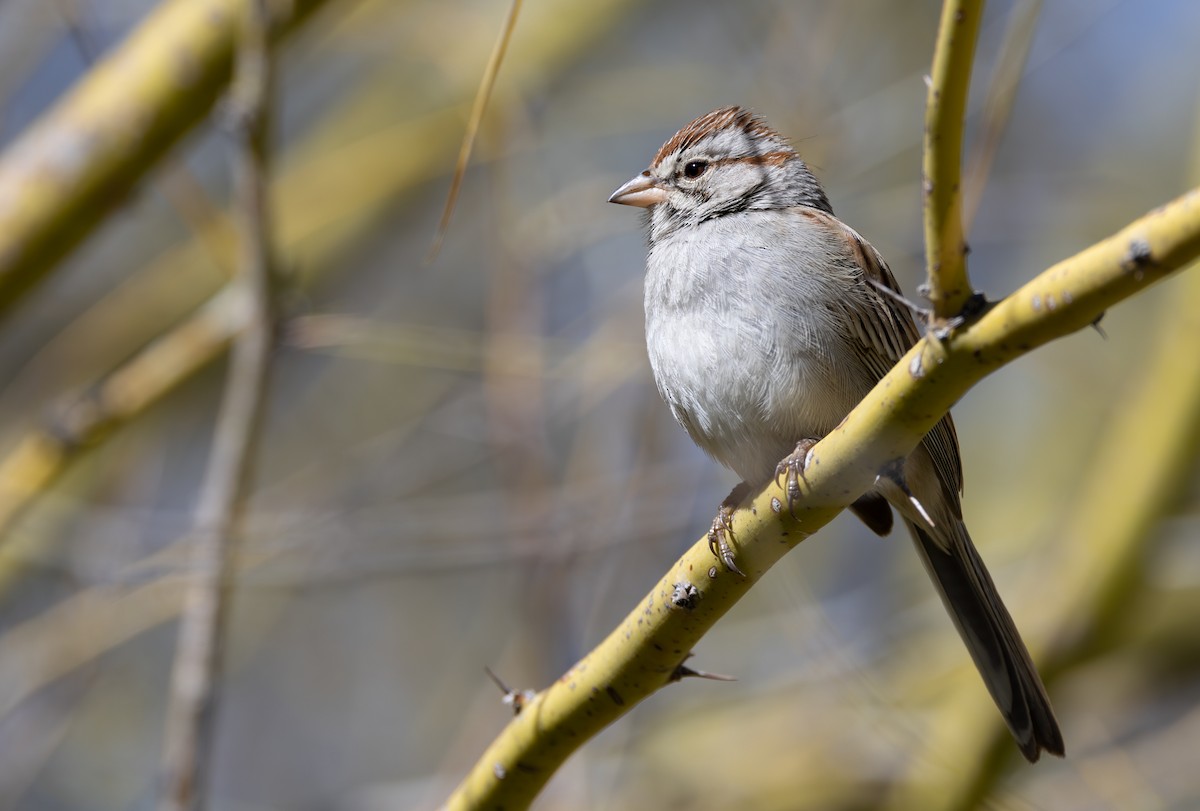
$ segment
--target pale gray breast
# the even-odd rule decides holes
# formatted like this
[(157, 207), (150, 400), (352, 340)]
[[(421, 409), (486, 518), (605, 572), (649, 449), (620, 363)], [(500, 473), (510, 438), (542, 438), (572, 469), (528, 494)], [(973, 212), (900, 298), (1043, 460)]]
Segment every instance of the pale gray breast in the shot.
[(776, 462), (802, 438), (822, 436), (833, 428), (870, 387), (861, 371), (847, 365), (847, 351), (840, 337), (846, 326), (838, 323), (840, 309), (826, 306), (850, 288), (843, 259), (831, 256), (816, 233), (782, 211), (760, 211), (726, 216), (677, 232), (652, 248), (648, 263), (645, 306), (648, 352), (658, 389), (678, 420), (700, 446), (751, 483), (769, 479)]

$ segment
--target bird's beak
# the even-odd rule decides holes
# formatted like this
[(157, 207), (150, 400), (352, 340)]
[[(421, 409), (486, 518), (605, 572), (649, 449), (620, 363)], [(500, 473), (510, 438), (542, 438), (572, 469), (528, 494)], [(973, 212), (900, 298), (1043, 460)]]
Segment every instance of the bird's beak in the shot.
[(667, 197), (666, 191), (659, 185), (657, 180), (647, 170), (619, 187), (608, 199), (609, 202), (646, 208), (665, 201)]

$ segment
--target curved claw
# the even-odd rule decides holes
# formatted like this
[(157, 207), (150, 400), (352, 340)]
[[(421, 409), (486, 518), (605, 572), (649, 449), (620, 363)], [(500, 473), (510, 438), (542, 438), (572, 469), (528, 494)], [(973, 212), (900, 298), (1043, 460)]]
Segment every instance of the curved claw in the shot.
[(710, 550), (714, 556), (720, 560), (728, 570), (742, 577), (746, 576), (735, 563), (732, 549), (727, 540), (733, 538), (732, 518), (733, 506), (727, 503), (722, 503), (708, 533), (708, 541)]
[[(817, 443), (817, 439), (807, 438), (798, 442), (794, 451), (777, 464), (775, 475), (775, 485), (784, 487), (789, 513), (795, 518), (794, 506), (801, 496), (800, 480), (806, 483), (805, 470), (808, 453)], [(780, 478), (785, 479), (781, 485)]]

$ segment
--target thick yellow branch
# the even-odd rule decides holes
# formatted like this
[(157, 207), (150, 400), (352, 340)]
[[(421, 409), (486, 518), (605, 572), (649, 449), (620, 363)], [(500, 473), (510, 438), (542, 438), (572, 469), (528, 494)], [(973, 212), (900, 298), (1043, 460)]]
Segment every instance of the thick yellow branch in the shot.
[(918, 343), (833, 432), (813, 449), (794, 519), (779, 503), (785, 494), (772, 484), (734, 515), (736, 559), (748, 577), (739, 579), (716, 566), (704, 538), (681, 558), (609, 637), (550, 687), (539, 693), (491, 745), (446, 804), (447, 809), (525, 808), (568, 756), (590, 737), (670, 681), (697, 642), (774, 563), (872, 485), (877, 471), (890, 461), (905, 456), (964, 393), (989, 373), (1036, 347), (1093, 323), (1109, 306), (1154, 283), (1200, 254), (1200, 189), (1150, 213), (1113, 236), (1050, 268), (962, 331), (940, 341), (928, 338)]
[[(1157, 537), (1154, 528), (1188, 485), (1200, 435), (1200, 353), (1190, 350), (1200, 344), (1200, 273), (1191, 273), (1177, 283), (1177, 294), (1164, 308), (1156, 341), (1146, 354), (1145, 368), (1129, 384), (1113, 417), (1098, 436), (1099, 447), (1094, 457), (1080, 462), (1084, 482), (1073, 502), (1067, 523), (1047, 556), (1051, 559), (1042, 574), (1038, 611), (1053, 640), (1042, 644), (1029, 640), (1041, 673), (1049, 681), (1100, 647), (1131, 610), (1142, 575), (1141, 563), (1146, 549)], [(922, 743), (927, 753), (955, 752), (953, 763), (941, 757), (913, 757), (914, 771), (907, 780), (896, 785), (884, 808), (941, 811), (978, 808), (1004, 774), (1001, 765), (1013, 754), (1006, 729), (989, 706), (979, 712), (978, 689), (973, 685), (943, 698), (939, 719)], [(963, 723), (974, 714), (983, 715), (977, 723)]]
[(960, 314), (973, 291), (966, 273), (960, 178), (963, 125), (976, 40), (983, 10), (983, 0), (946, 0), (943, 7), (927, 96), (923, 157), (925, 239), (927, 262), (927, 295), (938, 318), (946, 319)]
[[(23, 292), (49, 273), (55, 263), (99, 224), (110, 209), (128, 195), (138, 181), (184, 133), (206, 116), (229, 80), (242, 0), (175, 0), (154, 11), (113, 55), (101, 62), (0, 157), (0, 312), (11, 306)], [(322, 4), (323, 0), (274, 0), (269, 4), (273, 35), (280, 36)]]

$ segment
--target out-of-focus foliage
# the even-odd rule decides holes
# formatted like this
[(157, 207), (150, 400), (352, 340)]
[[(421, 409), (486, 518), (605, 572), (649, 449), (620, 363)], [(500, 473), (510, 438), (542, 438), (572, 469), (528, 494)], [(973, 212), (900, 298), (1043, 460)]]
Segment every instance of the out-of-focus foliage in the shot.
[[(213, 807), (374, 809), (435, 806), (507, 719), (485, 664), (514, 686), (546, 685), (605, 634), (707, 522), (734, 480), (691, 446), (656, 397), (641, 343), (642, 237), (630, 211), (603, 202), (684, 121), (724, 103), (749, 105), (790, 136), (825, 183), (836, 211), (882, 250), (908, 292), (921, 281), (920, 146), (925, 84), (940, 4), (881, 2), (526, 2), (440, 257), (424, 266), (469, 105), (508, 3), (361, 0), (334, 4), (286, 43), (279, 66), (276, 204), (280, 253), (300, 279), (276, 367), (248, 527), (218, 725)], [(1193, 756), (1200, 743), (1200, 586), (1194, 464), (1119, 562), (1127, 579), (1098, 629), (1063, 608), (1079, 560), (1101, 572), (1111, 550), (1076, 536), (1082, 512), (1101, 509), (1149, 475), (1147, 455), (1105, 448), (1134, 403), (1154, 427), (1155, 407), (1129, 396), (1158, 352), (1196, 353), (1155, 339), (1164, 319), (1183, 319), (1197, 288), (1182, 277), (1111, 312), (1103, 328), (1048, 347), (985, 381), (955, 411), (964, 452), (967, 520), (1036, 658), (1055, 656), (1050, 685), (1070, 757), (1027, 767), (1006, 741), (989, 801), (1012, 808), (1187, 807), (1200, 797)], [(926, 808), (1000, 739), (999, 720), (903, 536), (879, 541), (846, 516), (799, 548), (697, 649), (696, 667), (738, 675), (737, 683), (690, 681), (656, 696), (575, 756), (542, 797), (539, 808)], [(0, 806), (38, 809), (144, 808), (153, 794), (188, 526), (224, 375), (214, 363), (83, 455), (7, 529), (0, 545)], [(1039, 14), (1013, 106), (970, 231), (972, 281), (993, 297), (1196, 183), (1200, 6), (1183, 0), (1057, 2)], [(63, 402), (179, 323), (229, 278), (227, 248), (208, 211), (228, 205), (227, 140), (213, 121), (173, 152), (174, 167), (156, 175), (0, 325), (0, 461)], [(153, 4), (140, 0), (11, 0), (0, 5), (0, 146), (7, 145), (89, 68), (77, 39), (114, 49)], [(1028, 3), (991, 2), (984, 20), (966, 135), (967, 162), (980, 141), (980, 113), (1014, 12)], [(1181, 430), (1183, 460), (1194, 459), (1194, 431)]]

